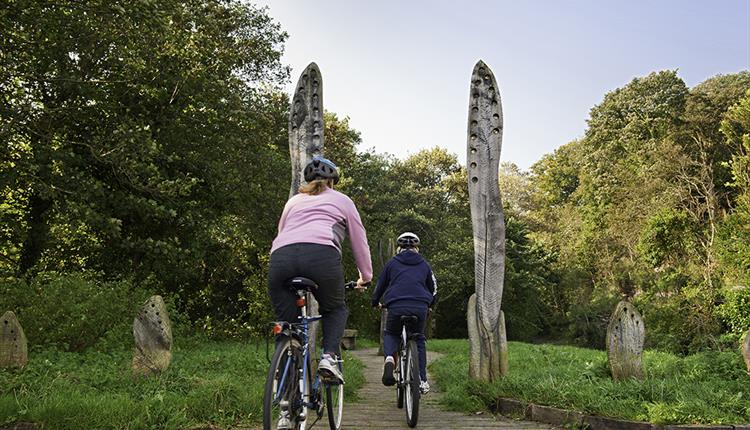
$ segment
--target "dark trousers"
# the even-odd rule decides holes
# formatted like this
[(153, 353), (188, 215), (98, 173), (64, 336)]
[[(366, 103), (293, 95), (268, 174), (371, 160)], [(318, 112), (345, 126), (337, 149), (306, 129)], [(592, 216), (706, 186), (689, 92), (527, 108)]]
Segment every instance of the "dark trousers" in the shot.
[(319, 309), (322, 316), (323, 340), (323, 351), (329, 353), (339, 353), (339, 347), (348, 316), (348, 310), (345, 301), (344, 273), (340, 254), (335, 247), (317, 244), (301, 243), (284, 246), (276, 250), (271, 254), (269, 266), (269, 292), (278, 320), (292, 322), (297, 322), (301, 311), (296, 305), (296, 294), (286, 285), (288, 280), (295, 277), (305, 277), (314, 281), (319, 286), (313, 293), (319, 304)]
[(400, 320), (401, 316), (415, 316), (419, 319), (414, 326), (407, 326), (407, 334), (412, 333), (416, 334), (416, 340), (419, 359), (420, 377), (422, 381), (426, 381), (426, 348), (425, 331), (427, 312), (426, 304), (424, 308), (408, 307), (389, 307), (387, 316), (386, 325), (384, 332), (384, 352), (385, 356), (394, 356), (398, 349), (401, 337), (402, 326)]

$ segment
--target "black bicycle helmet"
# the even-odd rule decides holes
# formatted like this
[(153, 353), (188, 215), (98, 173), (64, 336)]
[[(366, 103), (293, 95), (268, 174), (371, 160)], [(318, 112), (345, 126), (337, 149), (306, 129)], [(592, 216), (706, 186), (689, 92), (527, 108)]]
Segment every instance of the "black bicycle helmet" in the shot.
[(315, 156), (309, 164), (304, 168), (304, 177), (305, 181), (310, 182), (316, 179), (333, 179), (335, 185), (339, 182), (339, 176), (336, 165), (331, 161), (323, 157)]
[(404, 248), (411, 248), (420, 246), (420, 241), (419, 237), (415, 234), (410, 232), (403, 232), (397, 239), (397, 243), (399, 247)]

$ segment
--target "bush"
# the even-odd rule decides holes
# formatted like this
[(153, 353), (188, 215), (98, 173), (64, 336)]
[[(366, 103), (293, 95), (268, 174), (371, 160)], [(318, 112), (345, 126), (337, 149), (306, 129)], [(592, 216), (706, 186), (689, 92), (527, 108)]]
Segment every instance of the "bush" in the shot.
[(727, 336), (734, 342), (739, 341), (742, 336), (750, 329), (750, 288), (744, 287), (738, 287), (726, 291), (724, 295), (724, 302), (718, 306), (717, 313), (724, 324), (728, 329)]
[(149, 295), (145, 290), (134, 288), (128, 281), (102, 281), (90, 273), (62, 274), (51, 272), (44, 272), (28, 280), (16, 278), (0, 280), (0, 310), (11, 310), (15, 312), (23, 328), (30, 345), (56, 345), (61, 349), (73, 351), (82, 351), (100, 342), (103, 348), (116, 343), (132, 343), (132, 322), (139, 305), (145, 301)]

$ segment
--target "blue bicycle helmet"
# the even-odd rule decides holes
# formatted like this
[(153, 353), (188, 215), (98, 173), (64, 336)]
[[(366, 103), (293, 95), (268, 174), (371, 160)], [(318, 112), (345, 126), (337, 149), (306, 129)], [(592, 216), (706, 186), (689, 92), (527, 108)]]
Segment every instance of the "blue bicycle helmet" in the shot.
[(305, 181), (310, 182), (316, 179), (333, 179), (335, 185), (339, 182), (339, 176), (336, 165), (331, 161), (323, 157), (315, 156), (309, 164), (304, 168), (304, 177)]

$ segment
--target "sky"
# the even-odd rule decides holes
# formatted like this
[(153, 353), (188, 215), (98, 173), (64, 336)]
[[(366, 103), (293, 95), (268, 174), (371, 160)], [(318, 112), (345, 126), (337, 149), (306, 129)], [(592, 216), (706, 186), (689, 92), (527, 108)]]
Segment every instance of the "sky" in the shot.
[(268, 6), (270, 14), (289, 35), (282, 62), (291, 67), (291, 81), (285, 90), (291, 95), (301, 72), (312, 60), (319, 65), (323, 79), (324, 108), (350, 120), (350, 126), (362, 133), (362, 148), (403, 158), (438, 145), (457, 155), (461, 163), (465, 162), (470, 77), (474, 64), (481, 59), (492, 69), (500, 89), (504, 120), (502, 159), (526, 169), (546, 154), (584, 134), (590, 109), (601, 102), (605, 94), (655, 70), (674, 70), (691, 87), (712, 76), (750, 70), (750, 0), (698, 1), (694, 0), (610, 1), (595, 0), (523, 1), (460, 1), (250, 0), (260, 6)]

